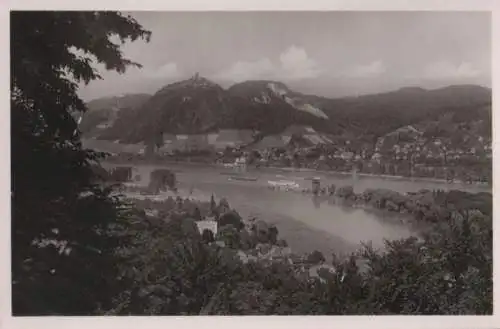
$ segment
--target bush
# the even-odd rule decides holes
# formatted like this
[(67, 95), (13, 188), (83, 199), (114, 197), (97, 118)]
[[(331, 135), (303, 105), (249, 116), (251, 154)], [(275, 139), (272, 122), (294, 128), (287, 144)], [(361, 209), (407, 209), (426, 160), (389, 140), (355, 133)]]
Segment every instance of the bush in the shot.
[(277, 241), (276, 245), (280, 247), (286, 247), (284, 248), (288, 247), (288, 244), (286, 240), (282, 239), (281, 239)]
[(218, 241), (223, 241), (227, 247), (234, 249), (239, 249), (241, 245), (240, 242), (240, 236), (238, 230), (232, 225), (226, 225), (224, 226), (223, 226), (218, 229), (217, 238)]
[(257, 243), (269, 243), (269, 225), (265, 222), (261, 220), (260, 220), (253, 224), (251, 229), (252, 233), (253, 236)]
[[(366, 246), (359, 252), (344, 259), (334, 258), (332, 264), (336, 271), (318, 270), (320, 278), (310, 278), (302, 268), (326, 262), (322, 252), (314, 251), (304, 261), (291, 256), (286, 260), (256, 260), (244, 263), (239, 260), (235, 249), (270, 248), (269, 241), (278, 235), (277, 230), (262, 221), (255, 223), (250, 234), (245, 230), (238, 231), (233, 225), (221, 226), (216, 238), (225, 242), (227, 248), (206, 244), (209, 233), (203, 232), (202, 237), (174, 221), (166, 223), (158, 222), (144, 230), (137, 226), (137, 238), (144, 237), (138, 245), (141, 251), (134, 251), (133, 267), (139, 269), (132, 274), (138, 289), (146, 289), (148, 294), (131, 294), (130, 303), (123, 313), (146, 314), (212, 314), (225, 315), (248, 314), (338, 315), (343, 314), (492, 314), (492, 218), (476, 211), (465, 211), (452, 218), (438, 220), (421, 239), (411, 238), (388, 242), (384, 254)], [(410, 197), (423, 209), (427, 209), (427, 201), (418, 203), (421, 195), (416, 194)], [(276, 244), (287, 244), (280, 239)]]
[(224, 213), (218, 220), (218, 226), (221, 227), (228, 225), (232, 225), (235, 229), (239, 231), (245, 227), (245, 226), (241, 217), (236, 211), (231, 211)]
[(155, 193), (159, 193), (159, 191), (170, 189), (171, 190), (176, 190), (176, 178), (174, 173), (167, 169), (156, 169), (151, 172), (150, 177), (150, 182), (148, 188), (151, 192)]
[[(374, 305), (379, 309), (392, 314), (488, 314), (492, 311), (491, 280), (491, 266), (484, 257), (491, 254), (490, 245), (475, 249), (471, 244), (471, 233), (467, 228), (469, 224), (453, 224), (451, 231), (449, 226), (442, 226), (434, 232), (434, 237), (428, 237), (422, 241), (413, 238), (387, 243), (388, 252), (381, 255), (368, 248), (364, 250), (364, 256), (368, 261), (369, 270), (365, 280), (370, 280), (370, 288), (374, 292), (370, 298), (365, 301), (367, 307)], [(466, 280), (472, 273), (476, 273), (479, 284), (475, 284)], [(482, 261), (476, 262), (471, 260), (478, 256)], [(485, 239), (491, 241), (486, 232)], [(388, 298), (383, 296), (393, 296)]]
[(336, 190), (336, 186), (335, 184), (331, 184), (331, 185), (327, 187), (327, 189), (328, 195), (332, 196), (335, 195)]
[(94, 177), (95, 180), (99, 182), (105, 182), (110, 180), (110, 173), (104, 168), (99, 164), (92, 164), (90, 167), (93, 173)]
[(239, 232), (240, 236), (239, 238), (240, 242), (240, 248), (244, 250), (246, 250), (254, 248), (257, 244), (257, 243), (256, 239), (253, 239), (251, 235), (246, 230), (242, 230)]
[(325, 262), (325, 258), (321, 252), (316, 250), (309, 254), (307, 258), (307, 263), (312, 264), (320, 264)]
[(214, 235), (212, 231), (208, 229), (204, 229), (202, 233), (202, 240), (206, 243), (210, 243), (215, 241), (215, 239)]
[(338, 188), (336, 191), (336, 196), (347, 199), (353, 197), (355, 194), (352, 186), (345, 186)]
[(276, 226), (273, 225), (269, 227), (268, 231), (268, 235), (269, 243), (274, 244), (278, 243), (277, 242), (279, 232)]
[(117, 182), (126, 182), (131, 180), (132, 176), (132, 167), (117, 167), (109, 170), (109, 174), (108, 178), (110, 181)]
[(194, 207), (191, 213), (192, 218), (193, 218), (197, 221), (199, 221), (203, 219), (201, 212), (198, 206), (194, 206)]

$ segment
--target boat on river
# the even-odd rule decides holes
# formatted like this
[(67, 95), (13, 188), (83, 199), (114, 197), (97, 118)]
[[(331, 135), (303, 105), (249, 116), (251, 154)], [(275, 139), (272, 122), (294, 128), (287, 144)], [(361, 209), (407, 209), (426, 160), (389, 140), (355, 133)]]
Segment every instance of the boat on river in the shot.
[(297, 190), (301, 187), (294, 181), (283, 180), (280, 180), (276, 181), (268, 181), (268, 186), (273, 189), (277, 189), (292, 190)]
[(247, 159), (244, 157), (240, 157), (235, 160), (234, 163), (228, 163), (224, 164), (224, 167), (232, 170), (228, 172), (223, 172), (219, 173), (222, 175), (226, 175), (230, 176), (228, 180), (243, 181), (256, 181), (259, 179), (256, 177), (247, 176)]

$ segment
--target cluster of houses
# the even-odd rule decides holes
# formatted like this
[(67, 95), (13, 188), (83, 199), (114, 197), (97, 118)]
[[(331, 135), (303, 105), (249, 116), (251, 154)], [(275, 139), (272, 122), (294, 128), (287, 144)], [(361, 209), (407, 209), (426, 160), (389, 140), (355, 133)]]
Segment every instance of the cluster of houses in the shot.
[[(427, 176), (444, 178), (450, 174), (449, 168), (467, 168), (490, 162), (492, 157), (491, 139), (484, 136), (457, 132), (455, 138), (442, 138), (426, 136), (421, 127), (405, 126), (377, 139), (376, 143), (360, 143), (354, 138), (335, 139), (335, 137), (316, 132), (312, 127), (295, 125), (278, 134), (260, 136), (258, 131), (249, 130), (225, 129), (210, 133), (193, 135), (181, 134), (163, 134), (162, 143), (153, 149), (144, 144), (124, 145), (113, 142), (98, 141), (101, 150), (112, 153), (125, 153), (139, 155), (146, 155), (150, 152), (162, 156), (168, 156), (179, 152), (206, 151), (213, 153), (226, 154), (228, 149), (243, 149), (246, 163), (251, 157), (251, 152), (259, 159), (255, 163), (264, 165), (305, 167), (329, 170), (350, 171), (355, 170), (366, 173), (411, 176)], [(235, 162), (229, 151), (229, 159), (220, 161)], [(102, 147), (106, 143), (110, 145)]]
[[(427, 136), (421, 131), (412, 126), (406, 126), (378, 139), (369, 162), (365, 169), (376, 172), (380, 171), (391, 174), (426, 176), (430, 176), (443, 178), (451, 176), (476, 176), (487, 175), (488, 166), (484, 166), (492, 159), (491, 138), (459, 132), (453, 136), (448, 138)], [(480, 166), (481, 173), (477, 171)]]
[(491, 179), (491, 160), (492, 156), (491, 139), (484, 136), (457, 132), (454, 136), (446, 138), (441, 137), (426, 136), (423, 131), (413, 126), (404, 126), (378, 139), (375, 144), (367, 144), (358, 143), (354, 140), (336, 141), (332, 143), (324, 142), (313, 143), (302, 145), (293, 145), (289, 139), (286, 146), (270, 145), (259, 152), (261, 160), (271, 165), (297, 166), (328, 170), (349, 171), (355, 170), (366, 173), (406, 176), (414, 176), (440, 178), (449, 178), (481, 180)]

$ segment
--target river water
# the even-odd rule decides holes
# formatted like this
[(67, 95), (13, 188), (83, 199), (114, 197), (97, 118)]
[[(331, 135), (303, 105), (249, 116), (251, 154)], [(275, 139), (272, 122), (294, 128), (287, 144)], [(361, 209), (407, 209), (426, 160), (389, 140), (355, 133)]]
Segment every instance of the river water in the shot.
[[(341, 206), (325, 197), (321, 200), (312, 198), (309, 194), (294, 192), (275, 191), (267, 188), (269, 180), (291, 180), (299, 184), (301, 188), (311, 188), (311, 175), (321, 178), (321, 184), (334, 184), (338, 187), (351, 184), (357, 194), (368, 188), (388, 188), (402, 193), (428, 189), (466, 189), (475, 192), (489, 190), (483, 187), (418, 181), (387, 179), (376, 177), (354, 177), (349, 175), (301, 172), (289, 172), (277, 169), (251, 170), (245, 175), (255, 177), (257, 181), (230, 181), (227, 169), (173, 164), (164, 166), (142, 165), (136, 166), (136, 172), (141, 178), (136, 184), (146, 186), (149, 182), (149, 173), (155, 168), (168, 168), (176, 173), (180, 194), (184, 196), (190, 195), (201, 200), (209, 200), (212, 194), (218, 199), (226, 198), (232, 208), (236, 209), (243, 217), (256, 217), (277, 226), (280, 237), (285, 239), (295, 253), (305, 253), (319, 250), (327, 257), (333, 253), (340, 254), (351, 253), (360, 247), (362, 242), (369, 242), (376, 248), (383, 248), (385, 239), (398, 239), (418, 235), (417, 231), (404, 223), (402, 215), (391, 215), (386, 213)], [(104, 164), (105, 167), (117, 165)]]

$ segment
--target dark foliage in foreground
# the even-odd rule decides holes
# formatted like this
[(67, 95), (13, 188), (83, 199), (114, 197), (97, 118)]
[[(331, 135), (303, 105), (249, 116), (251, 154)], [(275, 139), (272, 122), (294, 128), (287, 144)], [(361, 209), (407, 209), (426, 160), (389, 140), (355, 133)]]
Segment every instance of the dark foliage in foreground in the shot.
[[(192, 220), (179, 218), (175, 219), (146, 217), (137, 222), (148, 223), (147, 230), (141, 223), (129, 234), (140, 236), (133, 249), (129, 249), (130, 261), (124, 265), (129, 276), (135, 281), (134, 288), (121, 296), (120, 303), (110, 314), (216, 314), (220, 315), (255, 314), (482, 314), (492, 314), (492, 218), (479, 212), (471, 205), (464, 216), (458, 215), (441, 223), (436, 223), (422, 239), (412, 238), (396, 241), (388, 241), (386, 253), (382, 253), (367, 246), (347, 259), (334, 258), (333, 265), (336, 271), (319, 270), (319, 277), (311, 277), (306, 274), (308, 268), (324, 261), (323, 254), (316, 252), (298, 262), (293, 260), (298, 256), (277, 257), (271, 261), (263, 259), (245, 262), (237, 254), (242, 251), (250, 252), (261, 243), (257, 225), (246, 235), (238, 234), (238, 229), (230, 224), (223, 226), (216, 239), (224, 242), (224, 247), (212, 242), (207, 233), (200, 235)], [(472, 194), (464, 194), (465, 199), (474, 198)], [(264, 243), (279, 245), (268, 240)]]
[[(90, 314), (100, 308), (109, 309), (112, 296), (122, 289), (121, 281), (116, 279), (116, 259), (112, 251), (123, 242), (106, 233), (112, 225), (119, 225), (119, 219), (126, 215), (117, 199), (110, 196), (110, 190), (94, 184), (96, 180), (92, 166), (102, 155), (82, 149), (74, 115), (85, 111), (86, 107), (77, 94), (77, 83), (91, 81), (100, 78), (92, 66), (92, 57), (112, 71), (124, 72), (127, 66), (136, 64), (122, 57), (119, 45), (110, 41), (113, 35), (122, 41), (149, 38), (149, 34), (133, 19), (114, 12), (11, 12), (11, 66), (12, 232), (12, 291), (13, 311), (14, 315), (69, 314)], [(84, 55), (77, 55), (72, 50), (80, 50)]]

